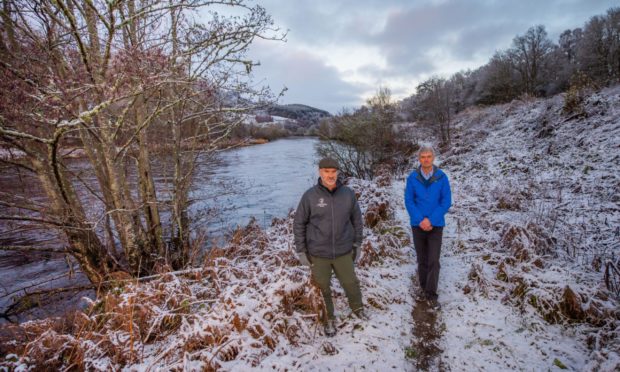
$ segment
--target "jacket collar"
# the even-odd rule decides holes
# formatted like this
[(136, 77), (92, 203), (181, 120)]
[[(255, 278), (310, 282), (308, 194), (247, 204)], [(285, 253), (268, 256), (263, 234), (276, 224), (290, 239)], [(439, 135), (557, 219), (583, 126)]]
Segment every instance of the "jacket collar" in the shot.
[(433, 183), (443, 177), (443, 173), (437, 166), (433, 165), (433, 173), (431, 177), (427, 180), (423, 177), (422, 171), (420, 166), (415, 170), (416, 174), (416, 179), (417, 179), (423, 184), (427, 186)]

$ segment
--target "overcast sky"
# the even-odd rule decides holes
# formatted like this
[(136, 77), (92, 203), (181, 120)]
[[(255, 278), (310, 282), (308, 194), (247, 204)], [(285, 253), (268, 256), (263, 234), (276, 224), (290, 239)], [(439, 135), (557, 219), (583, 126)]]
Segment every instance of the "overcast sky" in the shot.
[(336, 113), (344, 107), (358, 107), (381, 86), (389, 88), (397, 100), (413, 94), (418, 83), (433, 75), (448, 77), (459, 70), (474, 69), (486, 63), (495, 51), (507, 49), (516, 35), (525, 33), (529, 27), (539, 24), (544, 25), (552, 41), (556, 42), (561, 31), (582, 26), (591, 16), (604, 14), (611, 6), (618, 6), (618, 1), (595, 0), (343, 0), (264, 0), (259, 2), (272, 16), (276, 25), (288, 31), (287, 42), (257, 41), (252, 47), (250, 56), (262, 64), (254, 70), (255, 77), (276, 92), (286, 86), (288, 90), (279, 103), (302, 103)]

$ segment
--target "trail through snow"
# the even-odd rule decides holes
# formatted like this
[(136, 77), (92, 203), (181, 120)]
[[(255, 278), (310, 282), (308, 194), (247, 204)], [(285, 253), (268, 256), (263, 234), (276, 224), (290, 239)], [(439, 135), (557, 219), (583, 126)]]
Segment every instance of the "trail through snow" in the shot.
[[(513, 308), (496, 299), (489, 299), (480, 295), (472, 297), (464, 294), (463, 289), (467, 283), (469, 270), (473, 261), (480, 254), (459, 250), (456, 244), (459, 239), (475, 240), (482, 231), (477, 230), (467, 231), (458, 231), (458, 218), (475, 218), (475, 216), (463, 216), (462, 211), (458, 204), (469, 197), (460, 192), (459, 183), (451, 180), (453, 195), (453, 206), (447, 217), (443, 240), (439, 286), (439, 300), (442, 306), (434, 325), (428, 318), (428, 311), (414, 309), (413, 313), (421, 317), (413, 319), (414, 327), (427, 327), (422, 330), (413, 330), (412, 346), (427, 347), (434, 344), (433, 338), (439, 338), (438, 347), (435, 354), (429, 353), (420, 355), (426, 360), (418, 361), (413, 357), (414, 365), (423, 369), (436, 370), (486, 370), (497, 371), (509, 369), (514, 370), (561, 370), (553, 363), (556, 358), (571, 370), (582, 370), (586, 349), (561, 327), (544, 324), (544, 321), (523, 317)], [(408, 226), (408, 217), (402, 201), (396, 208), (398, 219)], [(394, 200), (399, 200), (396, 196), (404, 191), (404, 180), (393, 184)], [(420, 354), (420, 350), (412, 349), (413, 353), (417, 358)], [(419, 339), (425, 335), (428, 339)]]

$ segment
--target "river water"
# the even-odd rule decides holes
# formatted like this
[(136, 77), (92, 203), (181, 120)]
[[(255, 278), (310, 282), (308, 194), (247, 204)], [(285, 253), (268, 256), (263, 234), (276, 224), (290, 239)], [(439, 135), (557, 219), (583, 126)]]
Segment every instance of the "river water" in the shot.
[(314, 184), (318, 179), (317, 162), (314, 147), (317, 142), (315, 138), (301, 138), (297, 139), (282, 139), (261, 145), (251, 146), (223, 152), (220, 157), (221, 162), (214, 167), (203, 163), (198, 171), (195, 188), (190, 196), (199, 201), (192, 206), (193, 214), (212, 208), (220, 209), (215, 218), (208, 219), (209, 231), (219, 233), (235, 226), (247, 224), (251, 217), (255, 217), (260, 225), (264, 227), (269, 225), (273, 217), (284, 217), (291, 208), (295, 208), (304, 191)]
[[(317, 162), (314, 146), (319, 141), (314, 138), (293, 138), (278, 140), (264, 144), (223, 151), (216, 162), (200, 162), (190, 197), (195, 201), (189, 214), (198, 219), (198, 225), (210, 234), (210, 241), (219, 240), (236, 226), (247, 224), (253, 216), (261, 226), (266, 227), (274, 217), (283, 217), (296, 206), (304, 191), (315, 183), (318, 177)], [(84, 285), (88, 283), (77, 267), (74, 273), (69, 273), (69, 266), (64, 257), (51, 254), (28, 254), (0, 251), (0, 312), (4, 312), (14, 294), (23, 293), (20, 289), (28, 287), (28, 291), (53, 288)], [(6, 244), (49, 245), (58, 239), (56, 232), (22, 229), (16, 234), (8, 223), (0, 226), (0, 243)], [(78, 304), (82, 295), (93, 295), (87, 291), (60, 299), (62, 305), (34, 311), (26, 318), (37, 318), (56, 314)], [(2, 175), (2, 188), (11, 188), (11, 176)], [(80, 160), (76, 167), (87, 167), (88, 162)], [(28, 194), (36, 195), (34, 188)]]

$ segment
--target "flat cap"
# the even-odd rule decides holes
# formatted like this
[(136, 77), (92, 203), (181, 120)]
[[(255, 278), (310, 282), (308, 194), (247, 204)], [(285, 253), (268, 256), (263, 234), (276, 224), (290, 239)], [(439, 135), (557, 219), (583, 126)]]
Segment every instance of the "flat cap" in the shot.
[(326, 168), (333, 168), (338, 170), (339, 168), (338, 162), (334, 159), (329, 157), (324, 157), (326, 158), (321, 159), (319, 163), (319, 169)]

